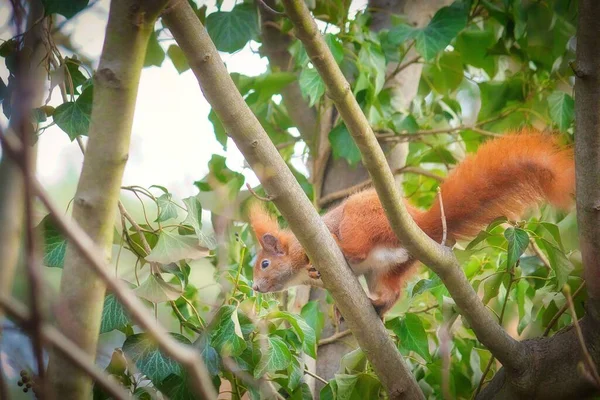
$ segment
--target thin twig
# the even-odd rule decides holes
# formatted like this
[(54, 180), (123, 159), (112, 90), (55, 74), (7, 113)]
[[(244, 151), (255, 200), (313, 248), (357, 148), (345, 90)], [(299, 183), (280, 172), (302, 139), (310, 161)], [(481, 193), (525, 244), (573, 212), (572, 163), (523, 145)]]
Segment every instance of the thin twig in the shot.
[[(115, 399), (124, 400), (130, 398), (129, 394), (120, 386), (113, 381), (95, 366), (93, 360), (73, 342), (67, 338), (57, 329), (50, 325), (41, 325), (40, 332), (46, 342), (66, 357), (73, 363), (95, 380), (97, 384)], [(14, 300), (7, 297), (3, 294), (0, 294), (0, 307), (12, 318), (25, 329), (30, 329), (31, 327), (29, 322), (32, 317), (23, 305)]]
[[(508, 301), (508, 296), (509, 298), (511, 288), (515, 280), (514, 277), (514, 268), (513, 266), (509, 272), (511, 276), (506, 292), (506, 295), (502, 307), (501, 312), (498, 318), (499, 320), (499, 324), (502, 325), (505, 312)], [(473, 397), (477, 397), (483, 386), (486, 377), (495, 359), (493, 353), (483, 373), (477, 388)], [(518, 266), (520, 261), (517, 261), (516, 267)]]
[[(542, 336), (548, 336), (552, 328), (557, 322), (562, 315), (567, 310), (569, 306), (566, 302), (557, 312), (553, 317), (546, 328)], [(576, 298), (585, 285), (585, 281), (583, 281), (573, 294), (571, 297)]]
[[(319, 201), (319, 206), (323, 207), (335, 201), (346, 197), (370, 186), (372, 183), (371, 178), (347, 188), (329, 194), (320, 198)], [(443, 182), (444, 178), (430, 171), (418, 167), (410, 166), (406, 166), (397, 169), (392, 172), (396, 175), (398, 174), (409, 173), (425, 176), (434, 179), (439, 182)]]
[(546, 269), (550, 271), (552, 269), (549, 261), (545, 254), (542, 251), (533, 238), (530, 241), (531, 248), (536, 255), (541, 261), (545, 267)]
[(304, 373), (318, 380), (324, 384), (327, 385), (329, 382), (323, 378), (314, 373), (309, 370), (305, 368), (304, 371)]
[(402, 64), (399, 63), (398, 65), (392, 73), (385, 78), (385, 83), (386, 83), (392, 79), (398, 74), (411, 65), (416, 63), (420, 61), (422, 56), (418, 55)]
[(563, 292), (567, 300), (568, 307), (570, 311), (574, 326), (576, 331), (577, 337), (581, 347), (582, 352), (584, 356), (585, 363), (587, 364), (588, 372), (592, 375), (595, 384), (597, 388), (600, 388), (600, 376), (597, 369), (596, 365), (589, 352), (586, 345), (581, 328), (579, 323), (571, 294), (570, 286), (566, 284), (563, 288)]
[(447, 223), (444, 208), (441, 189), (439, 186), (437, 190), (439, 200), (441, 216), (441, 218), (443, 233), (442, 238), (441, 245), (444, 246), (446, 245), (447, 235)]
[(319, 347), (322, 346), (333, 343), (339, 340), (340, 339), (352, 334), (351, 330), (349, 329), (342, 331), (334, 334), (326, 338), (319, 341), (318, 344)]
[(264, 202), (269, 202), (273, 200), (273, 198), (269, 195), (268, 195), (265, 197), (258, 195), (253, 189), (248, 182), (247, 184), (246, 182), (246, 186), (249, 192), (255, 197), (260, 200)]
[(259, 5), (265, 9), (268, 12), (274, 15), (281, 16), (285, 17), (286, 15), (284, 12), (280, 12), (276, 10), (275, 10), (265, 3), (264, 0), (257, 0)]

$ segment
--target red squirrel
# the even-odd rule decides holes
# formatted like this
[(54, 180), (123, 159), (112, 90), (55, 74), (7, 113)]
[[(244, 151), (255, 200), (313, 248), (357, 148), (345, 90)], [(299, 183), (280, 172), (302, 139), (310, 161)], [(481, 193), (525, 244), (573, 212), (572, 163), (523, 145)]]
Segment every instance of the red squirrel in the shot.
[[(447, 239), (450, 244), (457, 239), (472, 238), (497, 217), (520, 218), (527, 208), (545, 200), (557, 207), (565, 209), (572, 205), (575, 186), (573, 149), (560, 147), (556, 137), (532, 131), (524, 131), (493, 139), (481, 145), (476, 153), (468, 156), (452, 171), (441, 185), (441, 193), (447, 228)], [(374, 307), (381, 316), (393, 306), (399, 297), (402, 284), (413, 271), (417, 261), (400, 243), (390, 226), (375, 189), (366, 189), (352, 195), (323, 216), (324, 222), (335, 238), (354, 273), (365, 276)], [(250, 209), (250, 223), (260, 245), (254, 269), (254, 290), (260, 292), (274, 292), (299, 284), (322, 286), (320, 275), (312, 265), (305, 251), (290, 230), (280, 228), (274, 218), (259, 204), (255, 203)], [(428, 211), (422, 211), (412, 206), (405, 200), (406, 207), (419, 227), (434, 240), (441, 242), (443, 233), (439, 197)]]

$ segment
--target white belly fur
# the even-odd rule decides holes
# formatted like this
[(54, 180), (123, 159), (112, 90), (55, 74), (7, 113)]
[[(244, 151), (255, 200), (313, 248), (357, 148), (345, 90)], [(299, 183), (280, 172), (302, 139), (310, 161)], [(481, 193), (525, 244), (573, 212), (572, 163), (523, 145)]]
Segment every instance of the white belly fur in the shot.
[(398, 265), (408, 261), (409, 255), (406, 249), (402, 248), (376, 247), (370, 252), (365, 260), (358, 263), (351, 263), (350, 265), (356, 275), (361, 275), (371, 270), (375, 269), (379, 272), (386, 272)]

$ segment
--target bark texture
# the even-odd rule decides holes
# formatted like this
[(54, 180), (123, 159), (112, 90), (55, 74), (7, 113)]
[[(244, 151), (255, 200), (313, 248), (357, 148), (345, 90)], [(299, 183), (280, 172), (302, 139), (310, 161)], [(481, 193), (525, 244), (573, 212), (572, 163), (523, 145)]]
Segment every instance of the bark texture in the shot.
[[(109, 260), (116, 213), (123, 171), (127, 160), (132, 123), (139, 81), (148, 41), (159, 13), (166, 4), (166, 0), (115, 0), (111, 3), (103, 50), (98, 69), (94, 77), (94, 96), (88, 143), (83, 166), (73, 204), (73, 217), (99, 247), (105, 251), (105, 257)], [(96, 350), (106, 284), (91, 269), (87, 260), (69, 243), (66, 255), (60, 290), (61, 295), (57, 308), (57, 322), (62, 332), (93, 357)], [(53, 352), (50, 360), (48, 374), (59, 399), (86, 399), (91, 395), (91, 380), (62, 355)]]

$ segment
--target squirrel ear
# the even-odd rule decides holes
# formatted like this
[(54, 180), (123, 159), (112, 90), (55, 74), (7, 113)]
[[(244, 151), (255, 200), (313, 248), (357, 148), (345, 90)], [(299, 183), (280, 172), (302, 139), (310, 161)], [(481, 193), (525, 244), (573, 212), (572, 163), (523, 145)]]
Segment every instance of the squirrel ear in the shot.
[(275, 236), (269, 233), (267, 233), (262, 236), (262, 244), (264, 249), (268, 252), (274, 253), (280, 255), (285, 254), (285, 250), (280, 240)]

